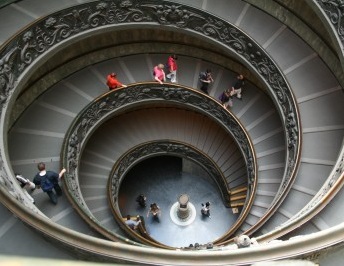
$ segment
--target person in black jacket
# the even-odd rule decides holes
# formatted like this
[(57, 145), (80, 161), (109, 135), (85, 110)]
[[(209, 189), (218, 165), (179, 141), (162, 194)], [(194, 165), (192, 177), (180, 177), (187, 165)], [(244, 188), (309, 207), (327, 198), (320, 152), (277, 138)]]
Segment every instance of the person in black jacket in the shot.
[(214, 80), (212, 76), (212, 73), (210, 69), (208, 69), (204, 72), (201, 72), (199, 76), (199, 81), (200, 79), (201, 85), (200, 90), (204, 92), (205, 94), (209, 95), (208, 89), (209, 85), (209, 84), (214, 82)]
[(210, 217), (210, 202), (206, 202), (204, 205), (202, 202), (201, 207), (202, 205), (201, 212), (204, 217), (205, 216)]
[(59, 174), (53, 171), (47, 171), (44, 163), (40, 162), (37, 166), (39, 171), (34, 178), (33, 181), (37, 188), (41, 188), (43, 191), (47, 193), (52, 203), (57, 204), (57, 196), (63, 195), (62, 194), (62, 190), (58, 182), (66, 171), (66, 169), (62, 169)]
[(241, 74), (239, 74), (234, 81), (231, 88), (231, 92), (230, 96), (237, 95), (235, 96), (239, 99), (242, 99), (242, 88), (244, 84), (244, 76)]
[(139, 194), (136, 199), (136, 202), (142, 207), (146, 207), (146, 196), (143, 194)]

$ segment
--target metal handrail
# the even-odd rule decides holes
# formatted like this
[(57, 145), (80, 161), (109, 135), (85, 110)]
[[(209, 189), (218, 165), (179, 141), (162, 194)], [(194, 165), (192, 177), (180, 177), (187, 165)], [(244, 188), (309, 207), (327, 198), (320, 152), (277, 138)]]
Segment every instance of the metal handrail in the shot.
[[(253, 203), (257, 180), (257, 168), (255, 155), (253, 145), (248, 135), (243, 126), (237, 118), (227, 110), (216, 100), (194, 89), (179, 85), (169, 84), (161, 85), (155, 82), (147, 82), (145, 83), (130, 84), (128, 87), (109, 92), (99, 97), (87, 105), (78, 115), (72, 123), (65, 136), (61, 155), (61, 159), (67, 170), (65, 177), (65, 184), (70, 198), (73, 202), (75, 208), (87, 222), (91, 222), (95, 229), (100, 228), (99, 233), (103, 232), (103, 227), (100, 223), (89, 210), (86, 203), (83, 198), (79, 183), (78, 172), (82, 152), (88, 139), (99, 126), (110, 118), (123, 110), (127, 111), (142, 105), (162, 103), (190, 108), (207, 116), (223, 126), (232, 137), (237, 144), (245, 160), (246, 164), (248, 182), (250, 186), (247, 203), (239, 218), (231, 229), (225, 235), (229, 236), (237, 229), (247, 216)], [(123, 171), (124, 173), (127, 169), (122, 169), (121, 176), (116, 176), (116, 186), (118, 186), (122, 177)], [(225, 188), (225, 192), (222, 192), (224, 198), (228, 196), (228, 188)], [(110, 199), (117, 198), (117, 195), (111, 195)], [(108, 180), (113, 183), (114, 181)]]

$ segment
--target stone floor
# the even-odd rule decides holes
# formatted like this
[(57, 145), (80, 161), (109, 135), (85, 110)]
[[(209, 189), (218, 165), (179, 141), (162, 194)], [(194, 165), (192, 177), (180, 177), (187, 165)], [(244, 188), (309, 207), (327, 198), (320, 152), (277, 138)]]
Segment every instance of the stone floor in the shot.
[[(146, 227), (151, 236), (158, 241), (163, 244), (175, 247), (184, 247), (196, 243), (204, 244), (215, 240), (227, 232), (238, 218), (238, 214), (233, 214), (231, 209), (225, 207), (221, 198), (219, 189), (215, 183), (205, 172), (201, 175), (194, 175), (182, 172), (182, 161), (180, 158), (168, 156), (150, 158), (135, 166), (127, 175), (121, 185), (119, 196), (119, 204), (122, 215), (125, 216), (129, 214), (133, 216), (138, 215), (144, 216)], [(170, 214), (171, 206), (176, 203), (179, 196), (185, 193), (188, 195), (191, 203), (195, 206), (196, 216), (193, 222), (189, 225), (178, 225), (172, 221)], [(155, 220), (151, 216), (147, 218), (148, 207), (153, 202), (157, 203), (161, 210), (161, 216), (159, 220)], [(211, 217), (203, 217), (200, 211), (202, 202), (211, 201)], [(144, 193), (147, 197), (147, 207), (143, 208), (138, 206), (135, 200), (139, 193)]]

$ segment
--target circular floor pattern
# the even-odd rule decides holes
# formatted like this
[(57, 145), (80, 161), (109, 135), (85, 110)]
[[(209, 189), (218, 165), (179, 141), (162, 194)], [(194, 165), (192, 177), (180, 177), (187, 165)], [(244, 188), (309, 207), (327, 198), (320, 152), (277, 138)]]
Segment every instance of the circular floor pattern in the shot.
[(179, 202), (175, 202), (172, 206), (170, 210), (170, 217), (173, 222), (178, 225), (182, 226), (186, 226), (191, 224), (195, 220), (196, 216), (196, 211), (195, 206), (191, 203), (189, 201), (188, 205), (190, 209), (189, 211), (190, 213), (188, 217), (184, 219), (179, 218), (177, 214)]
[[(181, 163), (180, 159), (169, 156), (163, 156), (149, 159), (137, 165), (129, 172), (120, 186), (119, 203), (121, 214), (124, 216), (129, 214), (133, 216), (139, 215), (143, 217), (148, 234), (153, 238), (159, 242), (172, 247), (187, 247), (191, 244), (199, 243), (204, 244), (214, 241), (227, 232), (238, 218), (239, 214), (233, 214), (231, 209), (225, 207), (221, 198), (218, 187), (214, 181), (200, 172), (196, 175), (184, 173), (181, 168)], [(172, 221), (170, 215), (170, 210), (181, 194), (187, 194), (195, 208), (195, 220), (187, 226), (179, 225)], [(161, 214), (159, 219), (153, 219), (152, 216), (147, 217), (148, 207), (153, 202), (160, 206)], [(201, 211), (201, 203), (211, 201), (211, 218), (202, 216)], [(147, 207), (140, 207), (135, 200), (137, 196), (142, 193), (147, 196)]]

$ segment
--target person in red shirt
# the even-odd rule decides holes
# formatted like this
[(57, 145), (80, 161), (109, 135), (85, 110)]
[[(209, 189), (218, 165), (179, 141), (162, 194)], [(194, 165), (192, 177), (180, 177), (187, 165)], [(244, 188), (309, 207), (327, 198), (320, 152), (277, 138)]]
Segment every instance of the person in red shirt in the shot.
[(176, 83), (177, 79), (177, 64), (176, 60), (179, 59), (176, 57), (178, 56), (174, 54), (170, 56), (169, 55), (167, 63), (169, 68), (169, 74), (166, 75), (166, 76), (172, 83)]
[(107, 76), (107, 83), (106, 83), (109, 88), (109, 90), (113, 90), (120, 87), (127, 87), (127, 86), (123, 84), (119, 81), (118, 82), (116, 73), (112, 73)]

